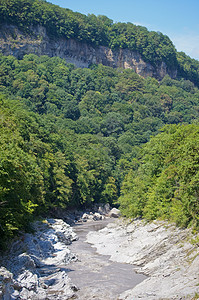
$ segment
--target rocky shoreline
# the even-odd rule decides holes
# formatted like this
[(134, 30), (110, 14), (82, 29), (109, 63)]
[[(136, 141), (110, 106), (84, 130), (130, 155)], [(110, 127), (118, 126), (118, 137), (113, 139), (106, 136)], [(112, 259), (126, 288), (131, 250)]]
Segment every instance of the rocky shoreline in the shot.
[(68, 275), (67, 265), (73, 261), (77, 260), (77, 257), (69, 250), (68, 246), (79, 237), (74, 233), (73, 229), (70, 225), (77, 223), (92, 222), (111, 217), (118, 217), (120, 212), (116, 209), (111, 209), (108, 204), (84, 212), (76, 211), (66, 212), (62, 210), (54, 212), (54, 216), (60, 218), (48, 218), (41, 221), (37, 221), (32, 224), (32, 229), (33, 233), (25, 233), (10, 243), (9, 250), (0, 257), (0, 300), (20, 299), (24, 300), (31, 299), (36, 299), (40, 300), (47, 299), (71, 299), (75, 294), (77, 287), (73, 285)]
[(110, 259), (114, 261), (133, 264), (137, 266), (136, 271), (149, 276), (149, 277), (132, 289), (121, 294), (119, 300), (129, 300), (148, 299), (152, 300), (163, 299), (199, 299), (199, 245), (197, 236), (192, 235), (191, 230), (177, 228), (173, 225), (166, 222), (155, 221), (150, 223), (138, 220), (128, 223), (120, 220), (119, 222), (110, 224), (105, 228), (97, 232), (90, 232), (87, 236), (87, 242), (92, 244), (96, 248), (98, 253), (104, 255), (110, 255)]
[[(147, 299), (151, 300), (164, 299), (199, 299), (199, 237), (193, 235), (189, 229), (180, 229), (166, 222), (155, 221), (148, 224), (142, 220), (135, 220), (131, 222), (122, 219), (118, 219), (99, 231), (90, 231), (87, 235), (87, 242), (97, 249), (98, 254), (109, 255), (111, 261), (136, 265), (136, 273), (148, 275), (146, 279), (129, 290), (122, 293), (117, 299), (124, 300), (130, 300)], [(34, 233), (25, 234), (11, 244), (11, 249), (1, 257), (0, 278), (0, 299), (4, 300), (17, 299), (39, 299), (57, 299), (64, 300), (76, 298), (78, 288), (70, 279), (69, 265), (77, 260), (77, 256), (72, 253), (74, 249), (71, 243), (78, 239), (71, 226), (61, 219), (50, 218), (42, 221), (34, 222)], [(120, 212), (115, 209), (111, 211), (107, 206), (96, 211), (78, 212), (65, 215), (69, 223), (81, 223), (98, 221), (111, 216), (118, 217)], [(94, 290), (91, 298), (77, 298), (80, 299), (96, 299)], [(103, 300), (116, 299), (108, 296)], [(84, 264), (89, 264), (89, 256)]]
[(34, 223), (34, 234), (25, 234), (17, 241), (12, 243), (12, 246), (8, 253), (2, 257), (3, 261), (0, 264), (5, 266), (0, 268), (0, 299), (6, 300), (15, 299), (40, 299), (70, 299), (75, 293), (76, 288), (71, 282), (67, 272), (67, 265), (71, 260), (75, 260), (76, 258), (69, 250), (67, 245), (78, 238), (70, 226), (60, 219), (48, 219), (43, 222), (39, 221)]

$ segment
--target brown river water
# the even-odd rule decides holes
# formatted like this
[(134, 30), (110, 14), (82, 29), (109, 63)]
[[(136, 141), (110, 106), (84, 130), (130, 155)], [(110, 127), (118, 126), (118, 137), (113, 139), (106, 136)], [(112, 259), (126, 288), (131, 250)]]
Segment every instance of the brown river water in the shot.
[(119, 294), (127, 290), (132, 288), (148, 277), (141, 274), (136, 274), (133, 265), (121, 263), (113, 262), (109, 260), (109, 256), (101, 255), (97, 254), (95, 249), (90, 244), (86, 242), (86, 236), (89, 231), (96, 231), (105, 227), (111, 220), (104, 220), (102, 221), (89, 222), (76, 225), (72, 228), (78, 234), (79, 240), (72, 243), (69, 248), (78, 257), (78, 261), (70, 263), (67, 267), (69, 276), (72, 282), (77, 286), (79, 290), (77, 293), (77, 299), (84, 300), (92, 299), (99, 300), (119, 299)]

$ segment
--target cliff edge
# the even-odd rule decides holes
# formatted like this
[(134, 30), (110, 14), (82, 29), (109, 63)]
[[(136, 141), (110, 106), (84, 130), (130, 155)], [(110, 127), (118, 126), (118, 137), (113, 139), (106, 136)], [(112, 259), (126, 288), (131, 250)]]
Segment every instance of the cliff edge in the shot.
[(50, 37), (47, 33), (45, 28), (39, 25), (31, 28), (29, 34), (23, 32), (16, 26), (8, 24), (1, 24), (0, 29), (0, 50), (3, 55), (12, 55), (18, 58), (22, 58), (26, 54), (47, 55), (51, 57), (57, 56), (67, 60), (67, 62), (83, 68), (93, 64), (101, 64), (115, 68), (133, 69), (138, 75), (145, 77), (149, 76), (154, 77), (160, 80), (167, 74), (174, 79), (177, 74), (177, 70), (172, 70), (162, 61), (156, 68), (149, 63), (144, 61), (140, 54), (137, 52), (130, 51), (129, 49), (121, 49), (113, 50), (104, 46), (94, 46), (72, 39), (68, 39), (61, 37)]

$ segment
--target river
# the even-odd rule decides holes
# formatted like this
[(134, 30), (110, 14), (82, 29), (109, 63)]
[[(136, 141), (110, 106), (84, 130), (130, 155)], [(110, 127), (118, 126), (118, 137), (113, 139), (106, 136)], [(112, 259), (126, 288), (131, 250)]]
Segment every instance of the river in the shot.
[[(147, 223), (143, 220), (135, 220), (129, 223), (125, 222), (115, 222), (113, 219), (77, 224), (72, 228), (61, 219), (48, 219), (42, 222), (37, 220), (34, 224), (34, 233), (26, 233), (17, 239), (15, 238), (10, 244), (10, 249), (0, 257), (0, 299), (15, 299), (64, 300), (68, 299), (91, 300), (114, 300), (119, 299), (134, 300), (175, 299), (198, 299), (199, 291), (199, 258), (198, 235), (193, 235), (190, 229), (182, 229), (163, 221), (156, 221)], [(139, 274), (134, 273), (133, 262)], [(109, 222), (114, 222), (109, 226), (105, 227)], [(140, 273), (148, 274), (147, 278)], [(79, 240), (75, 242), (78, 234)]]
[(67, 267), (69, 273), (68, 274), (72, 281), (79, 289), (77, 293), (78, 299), (85, 300), (91, 299), (104, 300), (112, 299), (116, 300), (119, 295), (126, 290), (131, 289), (147, 277), (141, 274), (136, 274), (132, 265), (123, 263), (119, 263), (109, 260), (110, 256), (97, 254), (96, 249), (86, 242), (86, 237), (88, 232), (103, 229), (111, 220), (104, 220), (102, 221), (89, 222), (76, 225), (72, 228), (79, 237), (78, 241), (73, 242), (69, 247), (71, 251), (77, 255), (79, 261), (70, 263)]

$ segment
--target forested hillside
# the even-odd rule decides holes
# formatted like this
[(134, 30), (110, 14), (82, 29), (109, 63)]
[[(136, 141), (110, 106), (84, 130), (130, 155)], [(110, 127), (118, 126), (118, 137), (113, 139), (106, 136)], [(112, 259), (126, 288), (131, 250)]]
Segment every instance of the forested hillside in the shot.
[(50, 35), (61, 36), (72, 38), (90, 43), (94, 45), (99, 45), (108, 46), (111, 48), (128, 48), (135, 51), (138, 50), (145, 60), (149, 61), (153, 64), (157, 64), (163, 60), (171, 66), (176, 65), (176, 52), (172, 43), (168, 37), (160, 33), (150, 32), (144, 27), (135, 25), (130, 23), (113, 23), (113, 21), (105, 16), (85, 15), (71, 11), (49, 3), (45, 1), (37, 0), (0, 0), (0, 12), (1, 22), (6, 22), (19, 25), (23, 30), (30, 31), (31, 29), (31, 25), (42, 25), (46, 27), (47, 31)]
[[(143, 79), (131, 70), (114, 69), (100, 65), (86, 69), (79, 69), (59, 58), (50, 58), (46, 56), (26, 55), (21, 61), (11, 56), (0, 55), (1, 124), (0, 173), (0, 224), (1, 238), (8, 237), (20, 229), (26, 228), (32, 216), (60, 207), (71, 208), (98, 202), (116, 202), (120, 192), (120, 185), (126, 174), (120, 201), (124, 212), (128, 211), (128, 215), (143, 215), (149, 218), (167, 216), (165, 210), (169, 207), (160, 209), (161, 204), (157, 202), (154, 193), (147, 205), (132, 201), (143, 187), (142, 193), (146, 193), (155, 186), (158, 194), (165, 180), (170, 189), (165, 191), (168, 206), (171, 197), (177, 199), (183, 195), (190, 195), (184, 207), (183, 199), (176, 215), (191, 207), (191, 212), (186, 214), (181, 223), (186, 224), (196, 219), (198, 197), (197, 182), (198, 162), (197, 154), (197, 125), (174, 125), (180, 123), (196, 123), (199, 119), (199, 90), (190, 81), (184, 80), (176, 81), (167, 76), (160, 82), (152, 78)], [(145, 175), (145, 164), (142, 168), (142, 158), (140, 146), (145, 143), (161, 129), (165, 124), (174, 124), (147, 144), (144, 149), (155, 151), (152, 146), (156, 147), (156, 154), (144, 155), (148, 160), (148, 170)], [(177, 144), (173, 145), (167, 132), (176, 132), (186, 133), (185, 139), (172, 137)], [(180, 147), (186, 147), (187, 138), (191, 138), (190, 147), (181, 159)], [(180, 177), (176, 182), (177, 187), (183, 182), (178, 195), (171, 183), (175, 181), (176, 176)], [(172, 160), (179, 159), (182, 163), (176, 170), (172, 165)], [(183, 158), (187, 162), (190, 154), (190, 166), (183, 170)], [(140, 181), (139, 188), (134, 195), (134, 179)], [(176, 175), (167, 175), (167, 168), (163, 165), (169, 162), (169, 172)], [(124, 188), (131, 181), (133, 186), (128, 189)], [(180, 176), (189, 176), (186, 183)], [(159, 150), (155, 142), (156, 140), (162, 145)], [(158, 164), (153, 161), (157, 155)], [(192, 191), (186, 191), (187, 184)], [(129, 191), (135, 196), (128, 197)], [(172, 200), (174, 208), (177, 200)], [(173, 207), (169, 214), (174, 215)], [(189, 183), (193, 180), (193, 188)], [(162, 163), (161, 157), (166, 157)], [(136, 176), (141, 173), (141, 179)], [(167, 176), (172, 178), (167, 182)]]
[[(0, 0), (0, 26), (4, 23), (16, 25), (25, 33), (33, 34), (32, 30), (34, 26), (40, 25), (45, 27), (49, 35), (56, 38), (61, 37), (70, 38), (90, 44), (97, 47), (98, 45), (106, 46), (112, 49), (128, 49), (132, 51), (137, 51), (142, 57), (145, 62), (149, 62), (153, 66), (160, 67), (161, 62), (164, 62), (170, 70), (177, 70), (177, 77), (187, 79), (191, 81), (199, 87), (199, 62), (191, 58), (184, 53), (177, 53), (175, 47), (169, 37), (159, 32), (149, 31), (144, 26), (137, 26), (131, 23), (115, 23), (106, 16), (96, 16), (92, 14), (88, 16), (65, 9), (42, 0)], [(13, 44), (15, 39), (13, 35)]]
[(130, 171), (123, 182), (122, 191), (122, 195), (119, 200), (121, 208), (126, 215), (131, 217), (142, 216), (149, 220), (161, 218), (173, 221), (178, 225), (185, 227), (191, 225), (198, 228), (199, 224), (199, 133), (199, 124), (191, 125), (168, 125), (163, 129), (161, 133), (151, 139), (142, 149), (134, 162), (134, 169)]
[(92, 65), (88, 68), (80, 69), (58, 57), (38, 56), (32, 54), (26, 55), (21, 59), (0, 54), (0, 226), (0, 240), (5, 240), (21, 230), (27, 230), (29, 222), (35, 216), (47, 213), (59, 207), (67, 209), (85, 207), (97, 202), (119, 203), (123, 214), (132, 217), (143, 216), (147, 219), (163, 218), (174, 221), (181, 226), (194, 225), (197, 229), (199, 225), (199, 183), (199, 88), (199, 62), (190, 58), (182, 52), (178, 53), (169, 38), (160, 33), (150, 32), (145, 28), (128, 23), (116, 23), (104, 16), (84, 15), (70, 11), (40, 0), (0, 0), (0, 22), (17, 25), (24, 31), (31, 34), (31, 26), (42, 25), (52, 36), (62, 36), (86, 42), (95, 46), (102, 45), (112, 48), (127, 48), (140, 53), (145, 61), (157, 66), (162, 61), (178, 70), (177, 79), (172, 79), (167, 75), (160, 81), (150, 77), (144, 79), (129, 69), (115, 69), (101, 65)]

